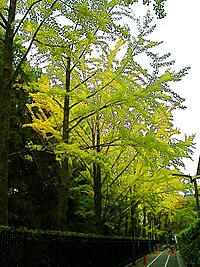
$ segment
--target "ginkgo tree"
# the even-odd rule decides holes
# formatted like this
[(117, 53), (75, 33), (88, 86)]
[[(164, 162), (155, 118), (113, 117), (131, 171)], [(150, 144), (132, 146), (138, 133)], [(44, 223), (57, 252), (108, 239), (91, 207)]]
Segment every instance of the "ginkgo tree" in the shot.
[[(120, 6), (125, 8), (137, 1), (127, 1), (129, 0), (119, 1), (68, 1), (64, 2), (59, 0), (32, 0), (28, 1), (20, 0), (2, 0), (0, 3), (0, 28), (3, 33), (1, 37), (1, 43), (3, 44), (2, 55), (2, 66), (0, 76), (0, 128), (1, 132), (0, 147), (0, 220), (0, 224), (7, 224), (8, 215), (7, 208), (8, 161), (9, 155), (9, 149), (10, 109), (12, 84), (28, 54), (30, 53), (41, 31), (47, 36), (51, 35), (52, 25), (53, 27), (52, 20), (65, 9), (65, 17), (68, 18), (68, 11), (71, 10), (71, 14), (75, 13), (73, 19), (75, 25), (81, 17), (81, 23), (84, 23), (85, 18), (85, 29), (87, 28), (88, 32), (92, 29), (93, 31), (93, 23), (89, 23), (88, 17), (94, 22), (98, 21), (98, 25), (101, 25), (103, 31), (113, 28), (113, 23), (102, 16), (101, 20), (97, 10), (99, 5), (105, 6), (105, 14), (110, 12), (109, 8), (114, 9)], [(14, 65), (13, 45), (17, 38), (23, 39), (24, 45), (24, 50), (22, 55)], [(150, 2), (154, 2), (154, 7), (158, 17), (164, 17), (164, 12), (163, 1), (143, 1), (144, 5)], [(72, 39), (74, 33), (78, 34), (76, 28), (72, 35)], [(43, 28), (47, 29), (46, 33), (44, 32)], [(127, 10), (124, 10), (124, 15), (126, 14)], [(60, 27), (56, 29), (60, 32)]]
[[(70, 6), (71, 12), (70, 14), (68, 5), (64, 5), (62, 12), (59, 16), (64, 15), (70, 21), (72, 25), (60, 26), (56, 20), (53, 20), (54, 25), (53, 34), (49, 35), (42, 35), (42, 31), (36, 40), (38, 44), (38, 55), (47, 61), (48, 66), (47, 70), (48, 74), (52, 76), (51, 80), (61, 91), (63, 95), (64, 88), (64, 103), (56, 101), (60, 108), (63, 104), (63, 111), (62, 144), (58, 145), (65, 147), (70, 151), (75, 150), (71, 146), (71, 136), (74, 129), (85, 119), (94, 115), (98, 111), (106, 108), (119, 100), (108, 101), (99, 107), (95, 101), (93, 101), (94, 97), (116, 79), (117, 73), (111, 73), (112, 77), (105, 80), (100, 79), (97, 75), (101, 75), (98, 62), (92, 62), (91, 56), (87, 59), (88, 55), (92, 53), (93, 48), (103, 50), (107, 49), (108, 45), (103, 38), (116, 39), (114, 34), (121, 34), (122, 38), (126, 38), (128, 32), (126, 28), (115, 24), (116, 18), (124, 12), (119, 4), (119, 9), (116, 9), (116, 4), (112, 3), (104, 3), (98, 2), (95, 7), (95, 11), (93, 11), (93, 4), (87, 3), (81, 4), (76, 2)], [(69, 186), (70, 182), (69, 175), (69, 158), (66, 152), (61, 161), (62, 169), (62, 175), (60, 183), (60, 196), (59, 213), (58, 215), (60, 228), (66, 229), (66, 218), (67, 200), (69, 197)], [(91, 82), (93, 78), (98, 80), (97, 85)], [(52, 40), (59, 45), (51, 45)], [(77, 22), (74, 17), (76, 13), (78, 20)], [(90, 65), (86, 66), (85, 62), (89, 63), (90, 60)], [(83, 73), (84, 69), (88, 71)], [(91, 102), (89, 106), (87, 102)], [(102, 35), (104, 32), (104, 38)]]
[[(138, 37), (132, 38), (127, 29), (117, 27), (117, 32), (121, 31), (126, 33), (116, 44), (115, 48), (109, 48), (110, 43), (102, 40), (101, 29), (94, 28), (95, 35), (90, 33), (87, 38), (79, 32), (74, 31), (74, 25), (61, 28), (61, 35), (44, 36), (37, 40), (38, 46), (38, 54), (43, 62), (44, 57), (47, 64), (45, 69), (46, 74), (35, 87), (36, 92), (31, 94), (33, 101), (28, 107), (33, 119), (33, 123), (29, 125), (35, 129), (43, 138), (45, 146), (40, 148), (49, 150), (54, 152), (61, 163), (63, 174), (60, 184), (60, 203), (59, 216), (60, 228), (65, 229), (66, 225), (67, 200), (70, 196), (71, 172), (74, 158), (85, 166), (85, 170), (80, 173), (90, 184), (94, 197), (94, 206), (96, 226), (102, 230), (111, 214), (115, 214), (120, 201), (126, 198), (127, 192), (132, 195), (130, 205), (135, 210), (148, 193), (144, 188), (153, 188), (152, 183), (156, 186), (159, 181), (158, 174), (162, 168), (166, 168), (166, 175), (169, 175), (169, 168), (177, 168), (183, 157), (188, 157), (192, 141), (191, 137), (182, 142), (172, 137), (179, 132), (173, 128), (171, 111), (177, 107), (181, 108), (183, 99), (169, 89), (169, 83), (180, 80), (187, 72), (187, 68), (177, 72), (172, 72), (166, 67), (171, 66), (172, 62), (166, 62), (168, 55), (159, 56), (150, 51), (160, 43), (151, 41), (145, 37), (154, 29), (149, 27), (152, 18), (147, 14), (143, 27), (139, 27)], [(136, 58), (141, 53), (145, 53), (152, 59), (153, 72), (144, 69), (137, 63)], [(119, 53), (125, 46), (124, 55), (119, 58)], [(56, 42), (56, 46), (50, 44), (53, 37)], [(140, 164), (140, 173), (136, 172)], [(110, 32), (105, 31), (105, 37)], [(83, 24), (76, 24), (77, 28)], [(149, 182), (146, 186), (145, 178)], [(86, 4), (85, 11), (89, 8)], [(66, 37), (67, 43), (63, 43)], [(96, 48), (96, 54), (92, 53)]]

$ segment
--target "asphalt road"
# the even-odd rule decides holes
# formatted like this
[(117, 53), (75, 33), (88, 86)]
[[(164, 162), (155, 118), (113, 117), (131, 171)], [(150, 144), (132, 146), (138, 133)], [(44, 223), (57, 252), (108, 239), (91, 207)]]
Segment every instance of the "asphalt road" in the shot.
[(178, 251), (175, 251), (173, 254), (170, 250), (166, 250), (162, 252), (161, 252), (158, 254), (151, 254), (147, 255), (146, 260), (146, 265), (144, 265), (144, 259), (139, 259), (135, 265), (131, 265), (130, 267), (145, 267), (143, 266), (150, 267), (185, 267), (183, 263), (182, 259)]
[(154, 259), (154, 262), (153, 262), (146, 266), (157, 267), (179, 267), (178, 264), (176, 253), (172, 254), (170, 251), (166, 250), (165, 251), (158, 255), (158, 257)]

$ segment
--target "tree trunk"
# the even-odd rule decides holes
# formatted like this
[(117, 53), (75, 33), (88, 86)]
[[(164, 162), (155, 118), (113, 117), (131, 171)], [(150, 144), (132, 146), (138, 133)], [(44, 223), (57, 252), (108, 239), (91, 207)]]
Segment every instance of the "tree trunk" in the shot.
[[(129, 217), (129, 209), (126, 213), (125, 218), (125, 233), (124, 231), (125, 236), (128, 236), (129, 234), (129, 223), (128, 225)], [(128, 198), (126, 195), (126, 203), (128, 203)]]
[(99, 232), (100, 231), (101, 233), (101, 228), (102, 224), (101, 219), (102, 203), (101, 194), (101, 169), (99, 165), (94, 163), (93, 170), (94, 168), (94, 196), (95, 214), (95, 224)]
[(131, 200), (130, 215), (131, 224), (130, 229), (130, 234), (133, 240), (134, 238), (135, 240), (135, 236), (134, 221), (134, 203), (132, 193), (132, 188), (130, 188), (130, 193), (132, 200)]
[[(67, 156), (63, 161), (62, 164), (62, 168), (60, 182), (59, 202), (58, 215), (58, 221), (59, 229), (62, 230), (66, 230), (67, 222), (68, 201), (69, 195), (69, 187), (70, 183), (69, 170), (69, 160)], [(66, 79), (66, 94), (64, 104), (64, 108), (63, 129), (63, 142), (67, 144), (69, 143), (69, 109), (70, 101), (68, 93), (70, 92), (70, 58), (67, 58)]]
[[(93, 163), (93, 171), (94, 189), (94, 197), (95, 215), (95, 224), (98, 232), (102, 232), (102, 205), (101, 186), (101, 168), (100, 164), (96, 163)], [(97, 147), (96, 148), (97, 153), (100, 153), (100, 133), (98, 116), (97, 114), (96, 123), (96, 129), (93, 129), (93, 145)]]
[(143, 238), (146, 238), (146, 209), (144, 206), (143, 211), (143, 222), (142, 235)]
[(60, 179), (59, 198), (58, 218), (58, 222), (59, 230), (61, 230), (65, 231), (67, 226), (67, 217), (68, 207), (69, 189), (69, 167), (68, 158), (65, 158), (62, 163), (61, 177)]
[(8, 12), (8, 18), (6, 26), (5, 39), (3, 53), (3, 65), (2, 72), (0, 75), (0, 225), (8, 225), (8, 209), (7, 205), (8, 199), (8, 163), (9, 149), (10, 127), (11, 92), (12, 84), (12, 78), (13, 56), (13, 50), (14, 24), (16, 8), (16, 0), (10, 0), (10, 4)]

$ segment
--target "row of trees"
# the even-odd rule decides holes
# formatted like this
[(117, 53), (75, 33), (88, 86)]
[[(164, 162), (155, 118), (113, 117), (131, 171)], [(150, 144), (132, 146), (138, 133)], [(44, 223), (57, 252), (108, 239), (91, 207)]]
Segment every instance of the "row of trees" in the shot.
[[(174, 61), (169, 60), (170, 54), (158, 55), (155, 51), (160, 42), (155, 42), (148, 39), (154, 28), (149, 12), (142, 22), (134, 17), (130, 5), (135, 1), (41, 1), (21, 1), (11, 0), (7, 6), (7, 1), (2, 2), (0, 8), (1, 25), (0, 68), (1, 73), (0, 94), (0, 124), (1, 130), (0, 153), (0, 224), (6, 225), (8, 221), (11, 225), (51, 229), (92, 231), (104, 233), (113, 233), (144, 237), (162, 234), (173, 227), (175, 222), (186, 224), (192, 217), (182, 221), (183, 212), (191, 207), (180, 192), (185, 190), (187, 185), (170, 174), (183, 165), (182, 159), (191, 155), (193, 136), (180, 141), (176, 137), (179, 132), (173, 125), (173, 110), (184, 107), (182, 98), (170, 89), (170, 83), (180, 81), (187, 72), (188, 68), (177, 71), (171, 71)], [(164, 16), (163, 1), (155, 1), (154, 6), (158, 17)], [(150, 68), (145, 69), (140, 66), (139, 61), (140, 55), (145, 55)], [(129, 25), (137, 24), (138, 36), (132, 36)]]

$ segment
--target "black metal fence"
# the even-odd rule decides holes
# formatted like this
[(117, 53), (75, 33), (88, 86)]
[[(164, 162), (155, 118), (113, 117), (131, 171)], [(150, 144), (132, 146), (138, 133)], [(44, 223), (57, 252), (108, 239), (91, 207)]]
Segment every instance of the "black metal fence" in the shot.
[(91, 266), (100, 267), (124, 266), (134, 261), (141, 256), (152, 251), (153, 251), (154, 241), (150, 240), (139, 240), (123, 239), (75, 236), (44, 234), (33, 234), (30, 232), (21, 232), (8, 230), (0, 232), (0, 267), (35, 267), (46, 266), (59, 267), (63, 266), (68, 267), (87, 267)]

